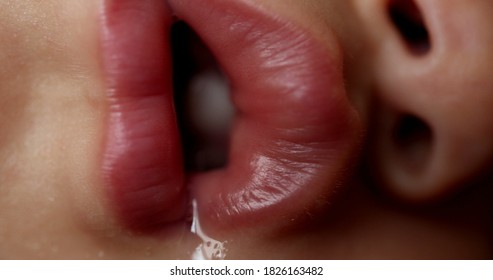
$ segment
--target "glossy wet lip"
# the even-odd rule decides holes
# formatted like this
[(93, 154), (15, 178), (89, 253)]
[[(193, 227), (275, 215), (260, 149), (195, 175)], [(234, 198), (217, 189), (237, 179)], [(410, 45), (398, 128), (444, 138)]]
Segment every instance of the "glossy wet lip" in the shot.
[[(108, 101), (108, 121), (103, 160), (103, 174), (108, 186), (108, 194), (119, 219), (129, 229), (142, 232), (156, 231), (175, 221), (182, 219), (186, 209), (188, 191), (197, 202), (202, 223), (216, 227), (234, 228), (246, 225), (278, 223), (279, 218), (289, 220), (319, 204), (324, 204), (334, 187), (325, 182), (338, 182), (354, 151), (358, 132), (356, 118), (346, 99), (340, 72), (340, 63), (330, 51), (308, 33), (247, 1), (207, 0), (105, 0), (102, 13), (102, 49)], [(231, 79), (233, 87), (232, 98), (239, 113), (233, 129), (229, 165), (224, 169), (192, 176), (185, 182), (179, 138), (172, 98), (169, 32), (173, 18), (172, 14), (186, 21), (201, 36)]]
[(103, 4), (101, 18), (101, 38), (103, 66), (106, 78), (106, 90), (108, 110), (105, 145), (103, 160), (103, 177), (108, 185), (107, 193), (118, 218), (126, 227), (136, 231), (154, 231), (182, 217), (186, 206), (184, 185), (184, 176), (181, 163), (180, 144), (172, 100), (171, 64), (170, 47), (167, 40), (172, 22), (172, 16), (164, 1), (148, 0), (105, 0)]

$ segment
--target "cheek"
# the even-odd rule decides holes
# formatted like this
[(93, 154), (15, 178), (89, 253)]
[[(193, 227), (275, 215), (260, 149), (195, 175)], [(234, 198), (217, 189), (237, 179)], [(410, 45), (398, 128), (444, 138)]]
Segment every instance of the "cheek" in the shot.
[[(60, 253), (52, 251), (50, 247), (64, 246), (80, 237), (77, 232), (80, 213), (86, 211), (90, 202), (96, 201), (91, 188), (96, 183), (93, 164), (99, 153), (97, 139), (100, 126), (100, 103), (102, 99), (98, 97), (98, 60), (94, 57), (96, 42), (92, 41), (95, 25), (90, 21), (95, 18), (91, 4), (77, 6), (72, 3), (60, 3), (54, 8), (54, 1), (35, 3), (31, 1), (16, 2), (4, 1), (0, 4), (0, 35), (2, 39), (0, 46), (0, 59), (2, 66), (0, 77), (0, 230), (2, 253), (13, 253), (8, 257), (22, 256), (42, 257)], [(57, 241), (55, 237), (65, 232), (65, 239)]]

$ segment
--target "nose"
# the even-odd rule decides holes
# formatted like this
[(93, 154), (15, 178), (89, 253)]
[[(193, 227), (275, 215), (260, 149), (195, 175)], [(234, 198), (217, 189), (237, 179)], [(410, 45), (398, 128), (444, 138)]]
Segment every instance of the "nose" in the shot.
[(356, 4), (372, 43), (374, 79), (373, 90), (376, 107), (373, 113), (372, 144), (371, 160), (375, 162), (374, 169), (378, 180), (395, 195), (408, 200), (419, 201), (436, 198), (455, 190), (465, 182), (485, 169), (492, 154), (492, 114), (489, 109), (493, 104), (491, 93), (492, 85), (487, 75), (492, 55), (488, 47), (493, 43), (493, 34), (489, 29), (486, 21), (493, 8), (493, 3), (485, 1), (401, 0), (363, 1)]

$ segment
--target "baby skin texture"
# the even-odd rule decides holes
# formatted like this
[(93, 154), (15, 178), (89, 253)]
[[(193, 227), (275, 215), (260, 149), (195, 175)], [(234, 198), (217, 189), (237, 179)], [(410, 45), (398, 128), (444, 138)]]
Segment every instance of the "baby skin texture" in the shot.
[[(219, 258), (387, 259), (392, 258), (492, 258), (493, 208), (489, 174), (493, 150), (492, 83), (488, 77), (493, 65), (492, 1), (483, 0), (467, 1), (453, 0), (330, 0), (187, 0), (9, 1), (0, 2), (0, 60), (4, 63), (0, 75), (0, 208), (0, 258), (155, 259), (194, 259), (203, 239), (217, 241), (223, 247)], [(170, 35), (174, 22), (183, 20), (202, 40), (229, 81), (229, 93), (234, 109), (226, 164), (218, 169), (194, 172), (184, 169), (183, 147), (173, 98), (173, 60)]]

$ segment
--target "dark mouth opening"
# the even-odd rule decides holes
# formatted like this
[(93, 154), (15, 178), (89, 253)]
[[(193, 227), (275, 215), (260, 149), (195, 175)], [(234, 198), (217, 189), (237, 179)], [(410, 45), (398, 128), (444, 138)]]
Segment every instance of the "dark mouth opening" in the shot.
[(413, 0), (390, 0), (388, 8), (389, 17), (405, 42), (411, 52), (418, 55), (423, 55), (429, 52), (431, 48), (430, 36), (424, 21), (421, 11)]
[(190, 172), (203, 171), (220, 168), (226, 165), (228, 157), (229, 135), (230, 125), (234, 111), (229, 99), (229, 89), (227, 80), (212, 53), (189, 25), (182, 21), (177, 21), (171, 27), (171, 46), (173, 61), (172, 68), (175, 106), (181, 135), (185, 169)]

